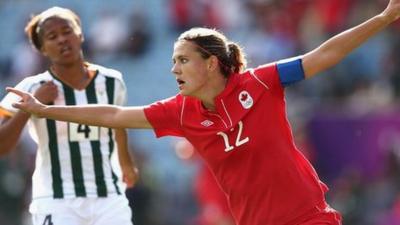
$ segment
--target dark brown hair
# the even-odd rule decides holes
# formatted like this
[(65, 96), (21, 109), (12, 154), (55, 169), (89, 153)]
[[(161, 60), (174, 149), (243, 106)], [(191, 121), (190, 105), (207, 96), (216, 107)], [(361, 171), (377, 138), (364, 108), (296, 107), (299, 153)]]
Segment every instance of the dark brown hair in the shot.
[(227, 78), (230, 74), (242, 72), (246, 67), (247, 62), (244, 54), (241, 47), (237, 44), (228, 40), (222, 33), (214, 29), (204, 28), (193, 28), (185, 32), (180, 35), (177, 41), (183, 41), (181, 40), (189, 41), (193, 42), (196, 46), (202, 57), (206, 59), (213, 55), (217, 57), (219, 61), (221, 72)]
[(44, 11), (37, 15), (34, 15), (27, 24), (25, 28), (25, 32), (28, 37), (30, 42), (34, 48), (40, 51), (42, 46), (42, 40), (40, 35), (42, 30), (41, 29), (43, 24), (47, 19), (55, 17), (64, 19), (70, 21), (72, 24), (74, 29), (77, 29), (80, 34), (82, 32), (80, 19), (77, 14), (70, 10), (65, 8), (57, 7), (53, 7)]

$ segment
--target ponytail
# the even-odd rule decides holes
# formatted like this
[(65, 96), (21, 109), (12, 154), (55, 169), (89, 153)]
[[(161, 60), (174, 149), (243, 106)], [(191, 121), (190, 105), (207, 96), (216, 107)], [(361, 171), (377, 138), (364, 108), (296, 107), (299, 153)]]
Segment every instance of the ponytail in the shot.
[(245, 56), (241, 47), (237, 44), (233, 42), (229, 42), (227, 46), (228, 50), (228, 57), (230, 62), (232, 72), (237, 73), (243, 72), (247, 65), (247, 62)]

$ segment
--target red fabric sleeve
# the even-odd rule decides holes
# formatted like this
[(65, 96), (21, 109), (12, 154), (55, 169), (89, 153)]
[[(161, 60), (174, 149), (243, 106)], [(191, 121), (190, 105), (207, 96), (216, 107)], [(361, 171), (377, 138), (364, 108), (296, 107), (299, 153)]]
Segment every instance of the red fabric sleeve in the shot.
[(183, 132), (182, 132), (180, 120), (180, 116), (182, 101), (182, 96), (178, 95), (173, 97), (153, 103), (148, 106), (144, 108), (145, 115), (147, 119), (153, 127), (155, 133), (157, 138), (164, 136), (172, 135), (173, 136), (183, 136)]
[(279, 75), (277, 68), (277, 64), (275, 63), (272, 63), (268, 64), (262, 65), (254, 69), (254, 73), (256, 77), (270, 89), (275, 90), (277, 89), (282, 91), (283, 87), (280, 80)]

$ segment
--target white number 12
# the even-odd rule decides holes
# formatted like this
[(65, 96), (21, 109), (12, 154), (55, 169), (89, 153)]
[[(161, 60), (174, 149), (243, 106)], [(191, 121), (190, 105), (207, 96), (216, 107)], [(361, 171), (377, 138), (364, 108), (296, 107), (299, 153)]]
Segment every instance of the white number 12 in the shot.
[[(243, 128), (243, 122), (241, 121), (240, 120), (238, 124), (239, 130), (236, 139), (235, 146), (230, 145), (228, 135), (224, 132), (218, 132), (217, 135), (219, 135), (223, 137), (225, 145), (225, 152), (228, 152), (234, 149), (234, 147), (238, 147), (248, 142), (249, 141), (249, 137), (248, 137), (241, 139), (242, 132)], [(233, 131), (235, 129), (233, 128), (229, 131)]]

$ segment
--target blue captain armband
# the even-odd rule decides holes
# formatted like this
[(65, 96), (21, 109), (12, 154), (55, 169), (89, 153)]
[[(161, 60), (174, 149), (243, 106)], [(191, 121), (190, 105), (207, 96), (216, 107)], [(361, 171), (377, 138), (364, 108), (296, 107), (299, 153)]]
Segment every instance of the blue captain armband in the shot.
[(290, 58), (290, 59), (279, 61), (277, 63), (277, 68), (279, 75), (280, 80), (282, 85), (286, 87), (297, 82), (305, 79), (305, 76), (302, 64), (302, 59), (300, 58)]

